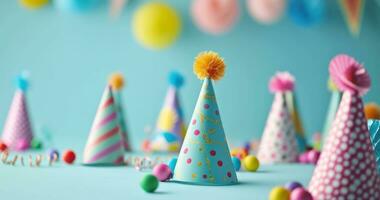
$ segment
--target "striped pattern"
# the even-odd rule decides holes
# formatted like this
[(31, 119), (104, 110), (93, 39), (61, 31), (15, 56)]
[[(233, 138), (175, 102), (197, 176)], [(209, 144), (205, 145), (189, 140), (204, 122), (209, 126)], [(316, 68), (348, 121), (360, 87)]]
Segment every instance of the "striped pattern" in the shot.
[(83, 160), (83, 164), (96, 165), (113, 165), (122, 164), (124, 159), (123, 156), (124, 153), (122, 136), (120, 130), (118, 118), (114, 100), (111, 89), (110, 87), (107, 87), (104, 92), (94, 121), (89, 136), (88, 141), (85, 148)]
[(375, 154), (377, 165), (379, 171), (380, 173), (380, 120), (369, 120), (368, 122), (368, 126), (371, 139), (371, 140)]
[(25, 150), (20, 145), (21, 142), (26, 142), (30, 143), (33, 137), (33, 133), (32, 131), (27, 108), (25, 95), (22, 91), (18, 90), (15, 95), (13, 99), (5, 126), (3, 132), (2, 139), (7, 145), (11, 150)]
[(120, 130), (122, 138), (124, 149), (125, 151), (129, 151), (133, 150), (131, 148), (130, 142), (127, 125), (126, 121), (124, 117), (124, 111), (122, 102), (122, 98), (121, 94), (119, 90), (113, 90), (114, 97), (115, 99), (115, 103), (117, 111), (118, 118), (119, 122)]

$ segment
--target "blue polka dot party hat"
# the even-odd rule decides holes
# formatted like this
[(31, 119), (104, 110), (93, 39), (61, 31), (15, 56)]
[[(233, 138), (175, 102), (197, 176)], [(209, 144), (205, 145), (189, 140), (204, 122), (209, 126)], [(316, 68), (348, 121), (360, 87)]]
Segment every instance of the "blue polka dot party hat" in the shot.
[(192, 184), (205, 185), (230, 185), (238, 182), (235, 170), (233, 166), (223, 127), (213, 86), (212, 80), (219, 80), (224, 74), (225, 65), (223, 60), (216, 52), (202, 52), (196, 58), (194, 64), (194, 71), (199, 78), (203, 80), (203, 85), (190, 123), (182, 146), (174, 172), (174, 180), (179, 182)]
[(158, 118), (156, 127), (154, 135), (150, 143), (150, 148), (152, 151), (167, 152), (177, 152), (179, 151), (186, 133), (186, 128), (184, 124), (183, 114), (181, 106), (178, 95), (179, 90), (184, 83), (184, 79), (182, 75), (176, 71), (172, 71), (169, 75), (169, 81), (170, 85), (166, 96), (165, 101)]

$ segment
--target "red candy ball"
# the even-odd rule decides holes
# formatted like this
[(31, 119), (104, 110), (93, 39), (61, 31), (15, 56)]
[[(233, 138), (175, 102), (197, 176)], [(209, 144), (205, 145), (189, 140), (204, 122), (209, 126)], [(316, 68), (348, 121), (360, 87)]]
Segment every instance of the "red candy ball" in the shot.
[(69, 164), (73, 164), (76, 158), (76, 157), (75, 153), (71, 150), (67, 150), (63, 153), (63, 157), (62, 158), (65, 163)]
[(0, 141), (0, 152), (6, 151), (8, 148), (6, 144)]
[(290, 200), (313, 200), (313, 199), (312, 195), (308, 191), (303, 188), (297, 188), (291, 192)]
[(313, 164), (317, 164), (318, 161), (320, 156), (320, 152), (316, 150), (309, 150), (311, 151), (307, 152), (307, 156), (308, 162)]

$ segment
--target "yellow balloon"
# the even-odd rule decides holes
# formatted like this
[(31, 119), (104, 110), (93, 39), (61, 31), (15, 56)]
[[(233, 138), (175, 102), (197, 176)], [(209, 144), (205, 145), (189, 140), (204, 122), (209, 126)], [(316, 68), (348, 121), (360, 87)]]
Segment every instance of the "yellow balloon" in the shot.
[(46, 5), (47, 3), (48, 5), (49, 0), (20, 0), (20, 4), (26, 8), (31, 9), (37, 9), (42, 7)]
[(163, 3), (157, 2), (152, 2), (146, 4), (142, 6), (134, 13), (133, 20), (133, 31), (136, 38), (141, 44), (148, 48), (154, 49), (158, 49), (167, 47), (173, 43), (177, 38), (181, 30), (181, 21), (180, 17), (176, 11), (168, 5)]

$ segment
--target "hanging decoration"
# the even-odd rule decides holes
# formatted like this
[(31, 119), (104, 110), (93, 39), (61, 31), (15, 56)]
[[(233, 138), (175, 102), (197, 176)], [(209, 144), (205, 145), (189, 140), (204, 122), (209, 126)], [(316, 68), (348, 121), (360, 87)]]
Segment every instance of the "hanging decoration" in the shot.
[(123, 10), (123, 8), (127, 5), (129, 0), (110, 0), (110, 16), (114, 18), (118, 18), (121, 14)]
[(300, 26), (304, 26), (305, 27), (313, 25), (321, 21), (323, 18), (325, 11), (325, 7), (326, 5), (325, 0), (290, 0), (289, 3), (288, 12), (291, 19), (294, 23)]
[(258, 22), (262, 24), (272, 24), (279, 20), (282, 15), (283, 15), (286, 5), (286, 1), (284, 0), (247, 0), (247, 4), (248, 10), (251, 16)]
[(41, 8), (45, 6), (49, 3), (49, 0), (21, 0), (19, 1), (22, 6), (28, 9), (31, 9), (32, 10)]
[(231, 29), (231, 28), (236, 22), (239, 16), (239, 6), (237, 0), (194, 0), (191, 7), (191, 12), (192, 18), (194, 22), (203, 32), (215, 35), (218, 35), (226, 32)]
[(158, 2), (151, 2), (145, 4), (136, 10), (133, 17), (132, 26), (134, 35), (138, 42), (144, 46), (150, 49), (161, 49), (170, 46), (178, 37), (180, 33), (181, 29), (181, 20), (179, 15), (176, 10), (170, 6), (164, 3)]
[(68, 12), (79, 12), (86, 11), (97, 6), (102, 1), (98, 0), (54, 0), (54, 5), (58, 10)]
[(346, 23), (349, 29), (351, 34), (354, 36), (359, 36), (360, 32), (362, 17), (364, 10), (365, 0), (339, 0), (341, 9), (343, 13)]

